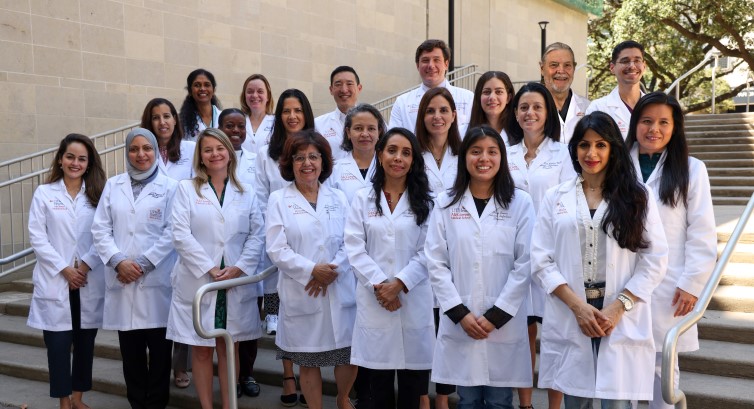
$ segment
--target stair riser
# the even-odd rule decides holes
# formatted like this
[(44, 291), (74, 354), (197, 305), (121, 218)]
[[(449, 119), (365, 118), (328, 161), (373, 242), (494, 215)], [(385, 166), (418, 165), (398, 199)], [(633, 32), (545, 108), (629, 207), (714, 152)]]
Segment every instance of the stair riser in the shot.
[(754, 379), (754, 366), (744, 365), (736, 361), (727, 361), (706, 359), (693, 356), (693, 354), (679, 354), (679, 365), (681, 370), (684, 371), (700, 373), (719, 376), (740, 378), (745, 379)]
[(716, 187), (737, 186), (743, 186), (752, 187), (754, 192), (754, 177), (726, 177), (714, 176), (709, 178), (711, 185)]
[(738, 189), (730, 189), (724, 186), (717, 187), (717, 186), (711, 187), (711, 192), (713, 197), (717, 196), (736, 197), (745, 198), (748, 200), (754, 192), (754, 187), (750, 188)]
[(754, 177), (754, 165), (753, 167), (748, 169), (744, 168), (735, 169), (737, 168), (708, 168), (708, 173), (710, 177), (717, 176), (742, 177)]
[(754, 146), (747, 145), (747, 149), (734, 149), (723, 151), (715, 149), (706, 150), (702, 149), (691, 149), (689, 155), (700, 160), (717, 159), (745, 159), (752, 160), (754, 157)]
[(754, 329), (735, 327), (721, 326), (703, 319), (703, 320), (698, 323), (699, 338), (704, 339), (736, 343), (747, 344), (754, 344)]
[(739, 131), (734, 132), (699, 133), (687, 135), (687, 141), (689, 146), (710, 145), (745, 145), (754, 143), (754, 131), (750, 134)]
[(733, 299), (712, 295), (708, 309), (712, 310), (754, 313), (754, 300), (749, 300)]
[(713, 205), (717, 206), (728, 205), (744, 206), (747, 205), (749, 199), (748, 197), (738, 198), (731, 197), (725, 198), (713, 198)]

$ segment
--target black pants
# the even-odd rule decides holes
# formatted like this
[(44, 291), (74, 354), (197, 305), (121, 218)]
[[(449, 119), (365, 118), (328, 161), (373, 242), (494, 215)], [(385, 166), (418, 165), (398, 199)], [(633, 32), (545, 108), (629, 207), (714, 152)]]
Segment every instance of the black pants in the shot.
[(127, 391), (127, 397), (132, 409), (164, 409), (168, 404), (169, 399), (172, 341), (166, 339), (166, 328), (153, 328), (118, 332), (121, 353), (123, 361), (123, 370)]
[[(436, 393), (442, 395), (448, 395), (453, 394), (456, 390), (456, 386), (454, 385), (439, 383), (437, 383), (435, 387)], [(440, 315), (439, 308), (433, 308), (435, 326), (436, 336), (439, 329)]]
[[(429, 381), (430, 370), (382, 370), (370, 369), (370, 379), (372, 394), (372, 400), (375, 409), (387, 409), (391, 408), (406, 409), (419, 409), (420, 397), (424, 392)], [(398, 382), (398, 398), (396, 407), (395, 392), (395, 376), (397, 372)]]
[(369, 409), (378, 408), (373, 404), (370, 378), (372, 369), (359, 366), (353, 387), (356, 393), (357, 401), (356, 405), (358, 409)]
[[(92, 372), (94, 344), (98, 329), (81, 329), (80, 320), (80, 303), (79, 290), (71, 290), (69, 294), (69, 303), (71, 311), (72, 325), (72, 330), (64, 331), (43, 331), (43, 337), (47, 351), (50, 386), (50, 396), (54, 398), (66, 397), (71, 395), (72, 391), (83, 392), (91, 390), (92, 386)], [(73, 356), (73, 362), (71, 365), (71, 352)]]

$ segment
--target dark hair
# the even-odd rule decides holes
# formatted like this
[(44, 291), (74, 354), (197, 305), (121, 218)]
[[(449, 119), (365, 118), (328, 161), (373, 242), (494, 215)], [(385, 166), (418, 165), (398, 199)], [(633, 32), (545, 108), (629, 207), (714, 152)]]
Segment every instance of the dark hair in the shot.
[(226, 116), (233, 114), (239, 114), (245, 117), (247, 117), (246, 116), (245, 112), (238, 108), (232, 108), (227, 108), (225, 109), (219, 114), (218, 119), (218, 128), (219, 128)]
[(416, 137), (422, 150), (421, 152), (429, 151), (431, 145), (430, 136), (425, 123), (425, 113), (432, 99), (437, 96), (443, 96), (447, 101), (451, 109), (456, 115), (456, 116), (448, 131), (447, 143), (450, 148), (453, 155), (458, 155), (459, 150), (461, 143), (461, 139), (458, 127), (458, 119), (456, 107), (452, 94), (445, 87), (437, 87), (431, 89), (424, 94), (420, 102), (417, 115), (417, 120), (415, 128)]
[(360, 79), (354, 68), (353, 68), (349, 66), (338, 66), (331, 72), (330, 79), (330, 85), (333, 85), (334, 77), (338, 74), (344, 72), (349, 72), (354, 74), (356, 81), (356, 85), (360, 84)]
[(466, 166), (466, 156), (471, 146), (479, 140), (485, 138), (491, 138), (497, 143), (500, 153), (500, 164), (499, 169), (494, 178), (493, 185), (493, 195), (497, 204), (502, 207), (507, 209), (513, 198), (515, 193), (515, 185), (507, 164), (507, 156), (504, 142), (500, 134), (492, 128), (486, 125), (470, 128), (467, 132), (461, 145), (458, 161), (458, 169), (455, 181), (449, 193), (453, 198), (451, 202), (445, 207), (449, 207), (459, 202), (462, 198), (470, 182), (470, 175)]
[(348, 135), (348, 130), (352, 127), (353, 116), (362, 113), (367, 113), (372, 115), (377, 120), (378, 126), (378, 141), (382, 138), (386, 130), (386, 124), (379, 110), (370, 104), (360, 103), (348, 110), (345, 120), (343, 135), (343, 140), (340, 147), (343, 151), (348, 152), (353, 151), (353, 145)]
[[(428, 178), (426, 174), (424, 160), (417, 139), (413, 133), (405, 128), (395, 127), (387, 131), (383, 137), (378, 140), (376, 147), (377, 156), (383, 152), (386, 147), (388, 140), (395, 135), (399, 135), (405, 138), (410, 142), (412, 151), (412, 164), (406, 178), (406, 190), (408, 193), (409, 205), (415, 217), (415, 221), (418, 226), (422, 225), (428, 218), (434, 203), (431, 194)], [(382, 217), (383, 213), (381, 205), (381, 193), (385, 183), (385, 172), (381, 163), (375, 168), (375, 173), (372, 179), (372, 185), (375, 196), (375, 203), (378, 214)]]
[(444, 61), (449, 61), (451, 56), (451, 50), (443, 40), (437, 39), (428, 39), (423, 42), (417, 47), (415, 55), (415, 63), (418, 64), (420, 59), (421, 55), (426, 52), (430, 52), (437, 48), (438, 48), (443, 52)]
[[(643, 236), (648, 210), (648, 193), (642, 184), (638, 181), (636, 172), (621, 133), (615, 121), (607, 113), (596, 111), (583, 117), (576, 125), (572, 138), (569, 142), (568, 147), (573, 166), (577, 173), (582, 174), (582, 168), (579, 163), (577, 153), (578, 146), (588, 130), (592, 130), (598, 134), (610, 144), (609, 158), (605, 171), (605, 178), (601, 197), (606, 201), (608, 208), (602, 222), (602, 229), (607, 234), (611, 234), (620, 247), (635, 252), (640, 249), (647, 248), (649, 244)], [(612, 226), (612, 233), (608, 232), (608, 226)]]
[(304, 116), (304, 129), (313, 129), (315, 125), (313, 113), (309, 100), (303, 92), (297, 89), (287, 89), (281, 93), (277, 103), (274, 115), (275, 117), (272, 134), (270, 138), (268, 154), (270, 158), (276, 161), (280, 158), (287, 138), (287, 134), (282, 119), (282, 113), (285, 99), (290, 98), (296, 98), (301, 104)]
[(639, 49), (644, 58), (645, 51), (643, 45), (635, 41), (631, 40), (627, 40), (620, 43), (613, 48), (611, 56), (611, 61), (613, 64), (617, 62), (617, 59), (619, 55), (623, 50), (633, 48)]
[(207, 77), (211, 83), (213, 88), (213, 95), (211, 99), (211, 104), (221, 108), (221, 105), (215, 93), (217, 85), (214, 75), (210, 72), (202, 68), (200, 68), (193, 71), (188, 75), (186, 89), (188, 93), (181, 106), (179, 115), (182, 124), (183, 124), (185, 134), (193, 134), (199, 130), (197, 119), (198, 110), (192, 95), (192, 84), (200, 74)]
[(485, 83), (491, 79), (495, 78), (502, 81), (508, 95), (506, 105), (501, 115), (499, 126), (503, 129), (507, 128), (508, 124), (507, 122), (512, 110), (511, 105), (511, 100), (515, 94), (514, 87), (508, 75), (501, 71), (488, 71), (481, 76), (478, 81), (475, 88), (473, 101), (470, 116), (469, 128), (487, 124), (493, 127), (493, 124), (488, 124), (488, 120), (484, 111), (481, 106), (481, 96)]
[(626, 144), (630, 150), (637, 141), (636, 136), (636, 129), (644, 109), (651, 105), (664, 105), (672, 108), (673, 130), (670, 140), (666, 146), (666, 155), (663, 165), (659, 193), (660, 198), (663, 203), (671, 207), (675, 207), (681, 202), (687, 207), (689, 180), (689, 167), (688, 162), (689, 150), (684, 128), (684, 117), (682, 108), (675, 98), (662, 92), (654, 92), (645, 95), (638, 101), (632, 113)]
[(96, 148), (89, 137), (79, 134), (71, 133), (62, 139), (50, 166), (46, 183), (52, 183), (56, 182), (64, 177), (64, 173), (61, 164), (62, 159), (69, 145), (73, 143), (80, 143), (84, 145), (87, 151), (88, 157), (87, 168), (83, 176), (83, 180), (85, 185), (85, 194), (90, 204), (96, 208), (100, 199), (106, 180), (106, 176), (101, 163), (100, 157)]
[(175, 124), (173, 132), (167, 144), (167, 150), (168, 160), (174, 163), (180, 160), (181, 156), (181, 152), (180, 148), (183, 137), (183, 133), (178, 114), (174, 105), (169, 100), (162, 98), (154, 98), (148, 102), (143, 112), (141, 120), (141, 127), (146, 129), (157, 135), (156, 129), (152, 125), (152, 109), (161, 105), (167, 105), (175, 121)]
[(242, 111), (246, 113), (247, 117), (251, 115), (251, 110), (246, 101), (245, 94), (245, 90), (250, 81), (257, 80), (261, 80), (264, 84), (268, 95), (268, 99), (267, 103), (265, 107), (265, 114), (272, 114), (273, 111), (274, 101), (270, 84), (264, 75), (260, 74), (252, 74), (245, 80), (241, 91), (240, 100), (240, 106)]
[(514, 114), (508, 117), (508, 125), (507, 130), (510, 147), (523, 141), (524, 136), (523, 130), (517, 120), (515, 112), (517, 111), (519, 101), (524, 94), (530, 92), (539, 93), (544, 98), (546, 111), (546, 118), (544, 128), (544, 136), (556, 141), (560, 141), (561, 133), (561, 128), (559, 116), (557, 108), (550, 92), (544, 85), (538, 82), (530, 82), (519, 89), (511, 103)]
[(311, 145), (317, 149), (321, 155), (322, 163), (320, 175), (318, 179), (322, 183), (332, 174), (333, 164), (332, 151), (328, 141), (320, 134), (313, 129), (306, 129), (296, 133), (286, 140), (282, 154), (279, 159), (279, 167), (281, 176), (287, 181), (293, 181), (295, 178), (293, 170), (293, 157), (298, 151), (306, 148)]

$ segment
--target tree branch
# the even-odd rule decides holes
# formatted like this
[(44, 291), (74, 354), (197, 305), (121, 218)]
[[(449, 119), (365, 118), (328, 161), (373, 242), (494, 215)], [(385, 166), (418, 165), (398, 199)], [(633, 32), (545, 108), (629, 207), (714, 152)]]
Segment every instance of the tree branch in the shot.
[[(746, 84), (744, 83), (732, 89), (728, 92), (716, 96), (715, 99), (716, 103), (719, 103), (735, 96), (739, 93), (745, 88), (746, 88)], [(711, 107), (711, 100), (708, 100), (685, 107), (685, 112), (694, 112)]]

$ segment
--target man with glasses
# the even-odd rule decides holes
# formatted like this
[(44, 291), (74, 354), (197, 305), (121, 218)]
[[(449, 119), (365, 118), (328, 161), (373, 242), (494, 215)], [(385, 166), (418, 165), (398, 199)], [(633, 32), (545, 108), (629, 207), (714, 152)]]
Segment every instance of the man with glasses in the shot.
[(644, 94), (641, 89), (641, 79), (645, 70), (644, 55), (644, 47), (636, 41), (629, 40), (620, 43), (613, 49), (610, 66), (610, 71), (616, 76), (617, 85), (609, 95), (593, 101), (587, 109), (587, 114), (596, 111), (602, 111), (609, 114), (617, 123), (625, 140), (627, 136), (631, 114), (635, 105)]

